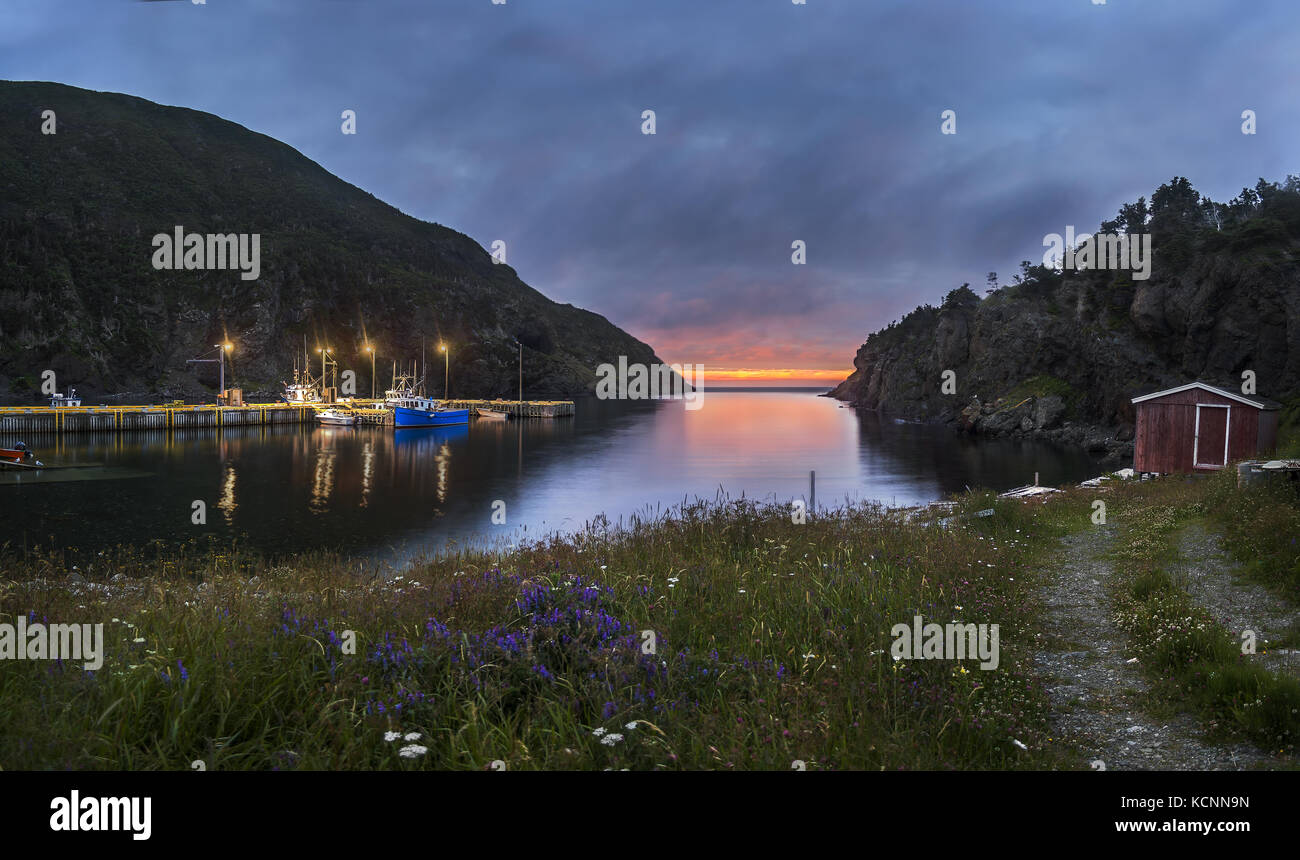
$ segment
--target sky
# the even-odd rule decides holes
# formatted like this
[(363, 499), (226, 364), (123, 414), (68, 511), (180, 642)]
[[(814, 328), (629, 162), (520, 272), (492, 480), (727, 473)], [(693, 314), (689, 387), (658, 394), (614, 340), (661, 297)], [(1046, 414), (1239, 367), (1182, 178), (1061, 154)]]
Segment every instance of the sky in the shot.
[[(416, 217), (458, 229), (488, 248), (498, 239), (522, 279), (554, 300), (594, 310), (651, 345), (664, 361), (703, 365), (710, 380), (766, 384), (831, 384), (846, 376), (866, 335), (967, 281), (981, 293), (990, 270), (1006, 283), (1026, 259), (1040, 262), (1048, 233), (1091, 232), (1121, 206), (1178, 175), (1218, 201), (1257, 181), (1299, 172), (1300, 19), (1293, 0), (809, 0), (802, 4), (781, 0), (425, 0), (5, 0), (0, 7), (0, 79), (52, 81), (210, 112), (287, 143), (334, 174)], [(1244, 110), (1256, 111), (1256, 134), (1242, 134)], [(341, 115), (355, 110), (356, 134), (343, 135)], [(941, 133), (947, 110), (955, 112), (955, 134)], [(806, 246), (806, 263), (792, 262), (796, 240)], [(655, 134), (644, 134), (646, 110), (654, 111)]]

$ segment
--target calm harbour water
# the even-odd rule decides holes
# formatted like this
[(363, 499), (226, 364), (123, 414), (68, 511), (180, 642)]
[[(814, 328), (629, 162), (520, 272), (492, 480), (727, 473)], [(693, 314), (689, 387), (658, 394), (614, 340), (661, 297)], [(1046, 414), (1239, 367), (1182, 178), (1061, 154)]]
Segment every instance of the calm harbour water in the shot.
[[(282, 426), (26, 438), (44, 462), (104, 464), (100, 467), (31, 475), (0, 471), (0, 543), (95, 550), (120, 543), (179, 542), (211, 534), (224, 541), (233, 538), (274, 553), (321, 547), (396, 560), (456, 543), (507, 541), (578, 529), (601, 513), (612, 521), (699, 497), (738, 496), (783, 502), (809, 496), (809, 472), (815, 469), (818, 506), (869, 499), (900, 506), (930, 501), (971, 486), (1003, 489), (1031, 482), (1036, 471), (1045, 485), (1079, 481), (1102, 471), (1088, 455), (1038, 443), (966, 439), (943, 428), (901, 423), (845, 408), (807, 391), (759, 392), (707, 391), (702, 409), (689, 411), (680, 400), (637, 404), (583, 399), (574, 418), (503, 422), (475, 421), (467, 427), (408, 430)], [(206, 526), (190, 522), (195, 500), (206, 503)], [(494, 502), (504, 502), (506, 525), (492, 524)]]

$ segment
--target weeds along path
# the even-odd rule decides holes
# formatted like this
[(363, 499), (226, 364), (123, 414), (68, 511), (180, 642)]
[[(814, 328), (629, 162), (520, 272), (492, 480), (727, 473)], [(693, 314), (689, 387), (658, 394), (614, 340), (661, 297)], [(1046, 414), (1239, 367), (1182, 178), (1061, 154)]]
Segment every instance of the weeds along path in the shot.
[(1219, 746), (1202, 741), (1198, 718), (1181, 712), (1162, 720), (1145, 712), (1142, 706), (1150, 685), (1126, 652), (1124, 631), (1113, 622), (1109, 592), (1115, 572), (1106, 557), (1117, 535), (1114, 526), (1095, 526), (1062, 539), (1062, 552), (1042, 586), (1045, 630), (1049, 631), (1035, 659), (1036, 669), (1044, 676), (1052, 711), (1051, 722), (1054, 739), (1077, 752), (1077, 766), (1087, 767), (1099, 759), (1107, 770), (1237, 770), (1266, 766), (1271, 760), (1252, 745), (1242, 743)]
[[(1241, 580), (1235, 573), (1238, 565), (1221, 547), (1219, 536), (1196, 523), (1187, 526), (1180, 536), (1181, 561), (1170, 570), (1177, 581), (1197, 603), (1209, 611), (1220, 624), (1237, 636), (1247, 630), (1254, 632), (1257, 642), (1257, 653), (1248, 658), (1250, 662), (1281, 674), (1287, 674), (1300, 679), (1300, 641), (1295, 641), (1300, 628), (1300, 611), (1263, 586)], [(1266, 646), (1265, 642), (1284, 643), (1280, 647)]]

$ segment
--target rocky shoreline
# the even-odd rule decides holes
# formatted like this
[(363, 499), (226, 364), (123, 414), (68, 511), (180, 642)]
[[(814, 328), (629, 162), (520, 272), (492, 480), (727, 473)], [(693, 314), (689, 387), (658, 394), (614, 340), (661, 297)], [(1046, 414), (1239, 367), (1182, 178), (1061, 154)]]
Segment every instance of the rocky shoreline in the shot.
[[(902, 418), (949, 426), (956, 432), (995, 438), (1023, 438), (1052, 443), (1064, 447), (1081, 448), (1090, 453), (1103, 455), (1102, 465), (1131, 465), (1134, 451), (1134, 427), (1130, 424), (1111, 426), (1066, 419), (1068, 408), (1064, 400), (1055, 394), (1039, 397), (1030, 397), (1013, 404), (1002, 398), (983, 400), (976, 396), (965, 406), (929, 416), (895, 415)], [(846, 403), (853, 408), (891, 414), (882, 409), (872, 409), (840, 394), (837, 389), (823, 395)]]

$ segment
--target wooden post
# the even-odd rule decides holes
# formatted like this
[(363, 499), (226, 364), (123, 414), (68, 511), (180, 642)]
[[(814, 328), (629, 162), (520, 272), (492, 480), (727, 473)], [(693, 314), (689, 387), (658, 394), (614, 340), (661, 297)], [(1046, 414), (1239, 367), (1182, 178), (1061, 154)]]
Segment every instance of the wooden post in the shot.
[(815, 510), (815, 469), (810, 472), (810, 502), (809, 506), (810, 510)]

